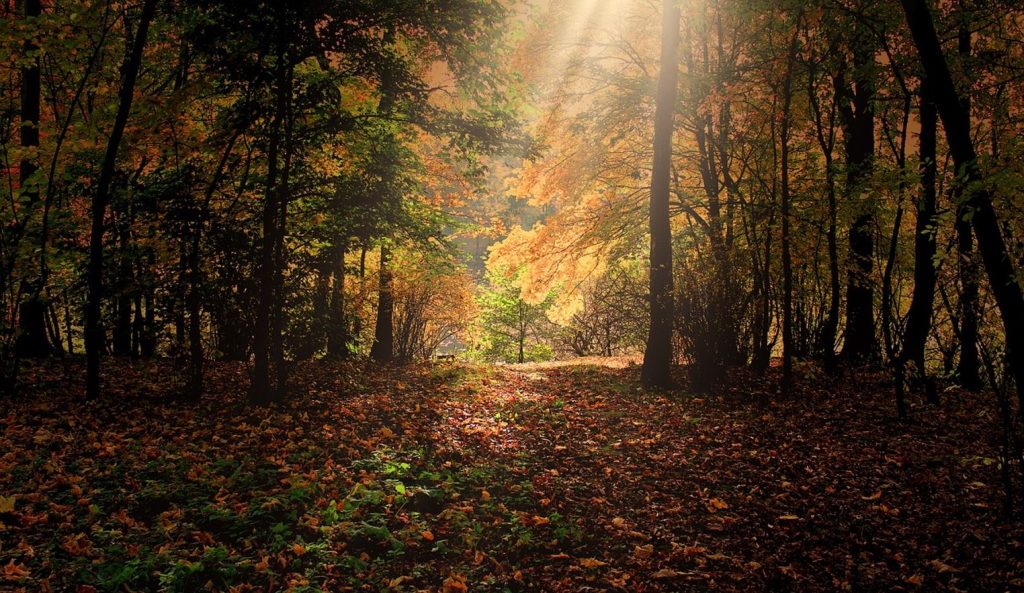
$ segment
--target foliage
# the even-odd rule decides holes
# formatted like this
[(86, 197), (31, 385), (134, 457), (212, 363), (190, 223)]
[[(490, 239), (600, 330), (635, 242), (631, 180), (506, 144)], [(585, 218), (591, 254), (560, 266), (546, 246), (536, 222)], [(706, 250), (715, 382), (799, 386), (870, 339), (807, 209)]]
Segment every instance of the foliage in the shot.
[(501, 268), (491, 268), (486, 277), (487, 284), (479, 294), (481, 342), (477, 347), (485, 360), (522, 363), (530, 361), (540, 361), (550, 359), (553, 353), (549, 340), (553, 332), (552, 322), (548, 319), (547, 312), (553, 304), (554, 295), (550, 294), (537, 303), (530, 302), (524, 297), (521, 285), (522, 270), (511, 273)]

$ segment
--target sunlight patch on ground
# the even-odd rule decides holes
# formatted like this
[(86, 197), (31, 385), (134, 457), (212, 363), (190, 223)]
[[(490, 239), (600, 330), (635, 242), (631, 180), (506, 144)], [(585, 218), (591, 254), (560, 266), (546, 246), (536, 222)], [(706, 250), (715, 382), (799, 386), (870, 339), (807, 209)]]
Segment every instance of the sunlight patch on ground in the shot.
[(542, 362), (534, 362), (518, 364), (510, 364), (500, 365), (519, 372), (528, 372), (542, 370), (582, 366), (590, 366), (621, 369), (642, 364), (642, 356), (638, 355), (627, 356), (605, 357), (595, 356), (581, 357), (572, 359)]

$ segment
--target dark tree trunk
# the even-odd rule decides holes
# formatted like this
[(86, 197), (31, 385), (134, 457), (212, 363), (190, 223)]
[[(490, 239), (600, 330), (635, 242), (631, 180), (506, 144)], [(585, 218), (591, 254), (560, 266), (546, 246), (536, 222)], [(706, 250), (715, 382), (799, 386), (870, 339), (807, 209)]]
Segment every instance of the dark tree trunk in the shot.
[(136, 82), (141, 65), (149, 26), (155, 13), (156, 0), (145, 0), (142, 10), (131, 52), (122, 69), (123, 78), (119, 94), (119, 104), (107, 146), (92, 204), (92, 218), (88, 270), (88, 295), (85, 314), (85, 338), (87, 358), (87, 382), (86, 397), (90, 399), (98, 397), (100, 393), (100, 359), (105, 346), (105, 335), (101, 318), (101, 304), (103, 296), (103, 240), (105, 211), (110, 198), (110, 191), (115, 170), (118, 151), (131, 110)]
[(873, 104), (875, 92), (874, 51), (865, 34), (856, 37), (853, 53), (854, 82), (852, 92), (846, 91), (852, 100), (852, 106), (843, 101), (840, 112), (843, 116), (847, 162), (846, 188), (848, 197), (858, 212), (850, 228), (848, 241), (849, 249), (847, 285), (847, 305), (843, 357), (854, 365), (878, 359), (878, 343), (875, 331), (874, 294), (872, 279), (874, 248), (874, 207), (871, 198), (863, 195), (872, 176), (875, 151), (874, 124), (875, 120)]
[(381, 246), (379, 281), (379, 293), (373, 345), (371, 349), (371, 358), (376, 361), (384, 363), (391, 362), (394, 356), (394, 314), (393, 273), (391, 269), (391, 253), (386, 241)]
[[(957, 237), (958, 259), (958, 274), (961, 286), (960, 299), (960, 353), (955, 376), (962, 387), (973, 391), (982, 388), (981, 365), (978, 344), (979, 287), (978, 264), (975, 258), (973, 234), (967, 208), (961, 202), (962, 188), (958, 185), (954, 194), (958, 206), (955, 226)], [(960, 28), (958, 36), (958, 49), (962, 60), (969, 58), (972, 49), (970, 28), (964, 22)], [(966, 116), (970, 122), (970, 103), (968, 98), (962, 96), (961, 100), (965, 108)]]
[(992, 291), (1002, 317), (1007, 347), (1006, 358), (1015, 379), (1019, 401), (1024, 405), (1024, 296), (1016, 279), (1016, 270), (1007, 250), (993, 204), (991, 192), (985, 184), (971, 135), (969, 115), (953, 81), (937, 35), (929, 8), (924, 0), (901, 0), (914, 41), (927, 77), (932, 84), (936, 105), (946, 133), (947, 143), (960, 177), (965, 184), (965, 200)]
[(902, 351), (898, 364), (915, 363), (919, 377), (925, 377), (925, 348), (932, 321), (935, 288), (937, 280), (934, 259), (936, 252), (935, 230), (936, 204), (936, 148), (937, 114), (927, 79), (922, 79), (920, 93), (920, 120), (921, 130), (919, 136), (920, 194), (916, 210), (914, 284), (912, 299), (907, 319)]
[[(46, 322), (47, 304), (43, 298), (44, 278), (41, 270), (39, 277), (30, 277), (23, 281), (24, 300), (20, 303), (18, 317), (18, 336), (16, 342), (16, 352), (20, 357), (44, 357), (50, 354), (52, 348), (48, 339)], [(21, 110), (20, 145), (29, 149), (39, 147), (40, 101), (41, 90), (39, 61), (38, 57), (21, 70)], [(19, 182), (25, 201), (30, 205), (29, 212), (39, 201), (38, 181), (31, 179), (38, 170), (36, 163), (27, 157), (20, 161)], [(24, 19), (37, 19), (41, 13), (41, 0), (23, 0)], [(30, 37), (25, 41), (24, 48), (26, 55), (38, 49)]]
[(841, 311), (841, 278), (838, 253), (838, 208), (836, 190), (835, 167), (833, 154), (835, 142), (834, 114), (835, 108), (842, 96), (838, 84), (833, 90), (827, 129), (815, 86), (815, 65), (812, 59), (808, 79), (808, 99), (814, 115), (815, 131), (819, 146), (824, 157), (828, 210), (828, 224), (826, 232), (828, 251), (829, 273), (829, 305), (816, 340), (816, 349), (828, 373), (832, 374), (836, 372), (838, 367), (835, 349)]
[(265, 405), (277, 400), (279, 395), (272, 384), (272, 374), (277, 375), (271, 368), (275, 356), (272, 336), (275, 322), (273, 318), (276, 307), (277, 295), (276, 291), (279, 236), (284, 231), (280, 227), (281, 203), (283, 198), (279, 168), (282, 131), (287, 115), (287, 53), (284, 47), (284, 31), (278, 38), (280, 45), (277, 57), (276, 104), (268, 140), (268, 165), (262, 221), (262, 234), (258, 275), (258, 294), (255, 314), (253, 346), (254, 352), (254, 366), (250, 397), (251, 402), (258, 405)]
[[(144, 310), (143, 317), (143, 324), (140, 337), (140, 356), (145, 359), (152, 358), (155, 354), (157, 345), (156, 324), (155, 295), (155, 290), (151, 281), (145, 289), (143, 297)], [(150, 259), (150, 266), (152, 266), (152, 259)]]
[(641, 373), (642, 382), (649, 387), (668, 387), (672, 386), (671, 367), (673, 356), (672, 330), (674, 312), (673, 291), (671, 231), (669, 205), (672, 150), (673, 118), (677, 94), (679, 30), (681, 11), (673, 0), (665, 0), (663, 10), (661, 59), (656, 102), (649, 224), (650, 237), (650, 325)]

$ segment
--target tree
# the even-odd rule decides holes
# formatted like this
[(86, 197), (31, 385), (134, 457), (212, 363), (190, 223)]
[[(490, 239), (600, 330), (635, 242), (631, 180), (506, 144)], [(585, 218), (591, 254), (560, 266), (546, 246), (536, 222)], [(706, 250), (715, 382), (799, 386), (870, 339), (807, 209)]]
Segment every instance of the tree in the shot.
[(547, 312), (553, 301), (553, 295), (549, 294), (540, 303), (531, 303), (523, 298), (520, 285), (522, 270), (513, 274), (501, 269), (494, 269), (487, 274), (487, 285), (481, 293), (479, 306), (481, 313), (480, 322), (483, 334), (485, 359), (521, 363), (550, 357), (550, 347), (546, 343), (551, 324), (547, 317)]
[[(21, 115), (20, 134), (21, 146), (26, 149), (19, 168), (19, 185), (30, 214), (39, 206), (39, 180), (35, 178), (38, 168), (31, 151), (39, 148), (39, 131), (41, 126), (39, 50), (32, 37), (27, 37), (24, 46), (30, 64), (22, 68)], [(44, 280), (42, 269), (39, 278), (25, 281), (22, 290), (24, 296), (19, 313), (19, 331), (16, 348), (19, 355), (29, 357), (43, 357), (50, 353), (51, 347), (48, 339), (46, 323), (47, 305), (42, 298)], [(22, 2), (25, 21), (31, 23), (41, 16), (41, 0), (25, 0)], [(45, 252), (45, 245), (40, 245), (40, 250)]]
[(130, 52), (122, 66), (123, 77), (118, 98), (118, 109), (108, 141), (95, 193), (92, 200), (92, 223), (90, 237), (88, 277), (88, 300), (86, 306), (85, 326), (87, 369), (87, 380), (86, 397), (93, 400), (100, 395), (100, 359), (105, 346), (105, 334), (101, 318), (101, 301), (104, 295), (103, 284), (103, 236), (105, 229), (104, 219), (116, 166), (118, 153), (131, 110), (136, 85), (150, 24), (156, 12), (156, 0), (144, 0)]
[(1007, 249), (999, 222), (992, 204), (992, 195), (985, 183), (971, 134), (969, 115), (954, 83), (936, 32), (930, 11), (925, 0), (900, 0), (924, 70), (933, 91), (937, 109), (943, 123), (950, 152), (962, 182), (967, 215), (973, 227), (992, 291), (1001, 313), (1007, 348), (1007, 362), (1014, 375), (1019, 400), (1024, 406), (1024, 296), (1018, 283), (1013, 261)]
[(677, 92), (680, 10), (673, 0), (665, 0), (663, 5), (661, 65), (658, 82), (654, 129), (654, 156), (652, 169), (649, 220), (650, 245), (650, 324), (641, 375), (642, 382), (649, 387), (666, 388), (672, 386), (671, 367), (673, 360), (672, 330), (673, 320), (673, 302), (672, 235), (670, 213), (670, 192), (673, 122)]

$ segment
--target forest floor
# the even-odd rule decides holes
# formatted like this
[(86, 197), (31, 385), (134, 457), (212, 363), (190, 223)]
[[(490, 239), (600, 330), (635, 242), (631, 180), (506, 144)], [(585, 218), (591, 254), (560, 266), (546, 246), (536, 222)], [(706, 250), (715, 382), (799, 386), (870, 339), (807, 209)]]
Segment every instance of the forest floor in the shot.
[(26, 379), (35, 383), (15, 400), (0, 403), (0, 591), (441, 591), (448, 593), (499, 591), (1024, 591), (1024, 528), (1001, 519), (1002, 493), (997, 457), (999, 433), (992, 397), (945, 390), (938, 409), (916, 401), (911, 423), (894, 420), (891, 389), (868, 377), (831, 383), (805, 366), (798, 396), (779, 400), (768, 381), (741, 376), (716, 395), (656, 394), (638, 389), (636, 367), (559, 366), (534, 368), (446, 365), (383, 369), (319, 363), (297, 368), (288, 404), (263, 410), (245, 405), (246, 370), (238, 365), (214, 364), (209, 377), (211, 395), (196, 405), (172, 399), (175, 373), (167, 366), (111, 363), (105, 400), (83, 404), (82, 366), (76, 361), (26, 369)]

